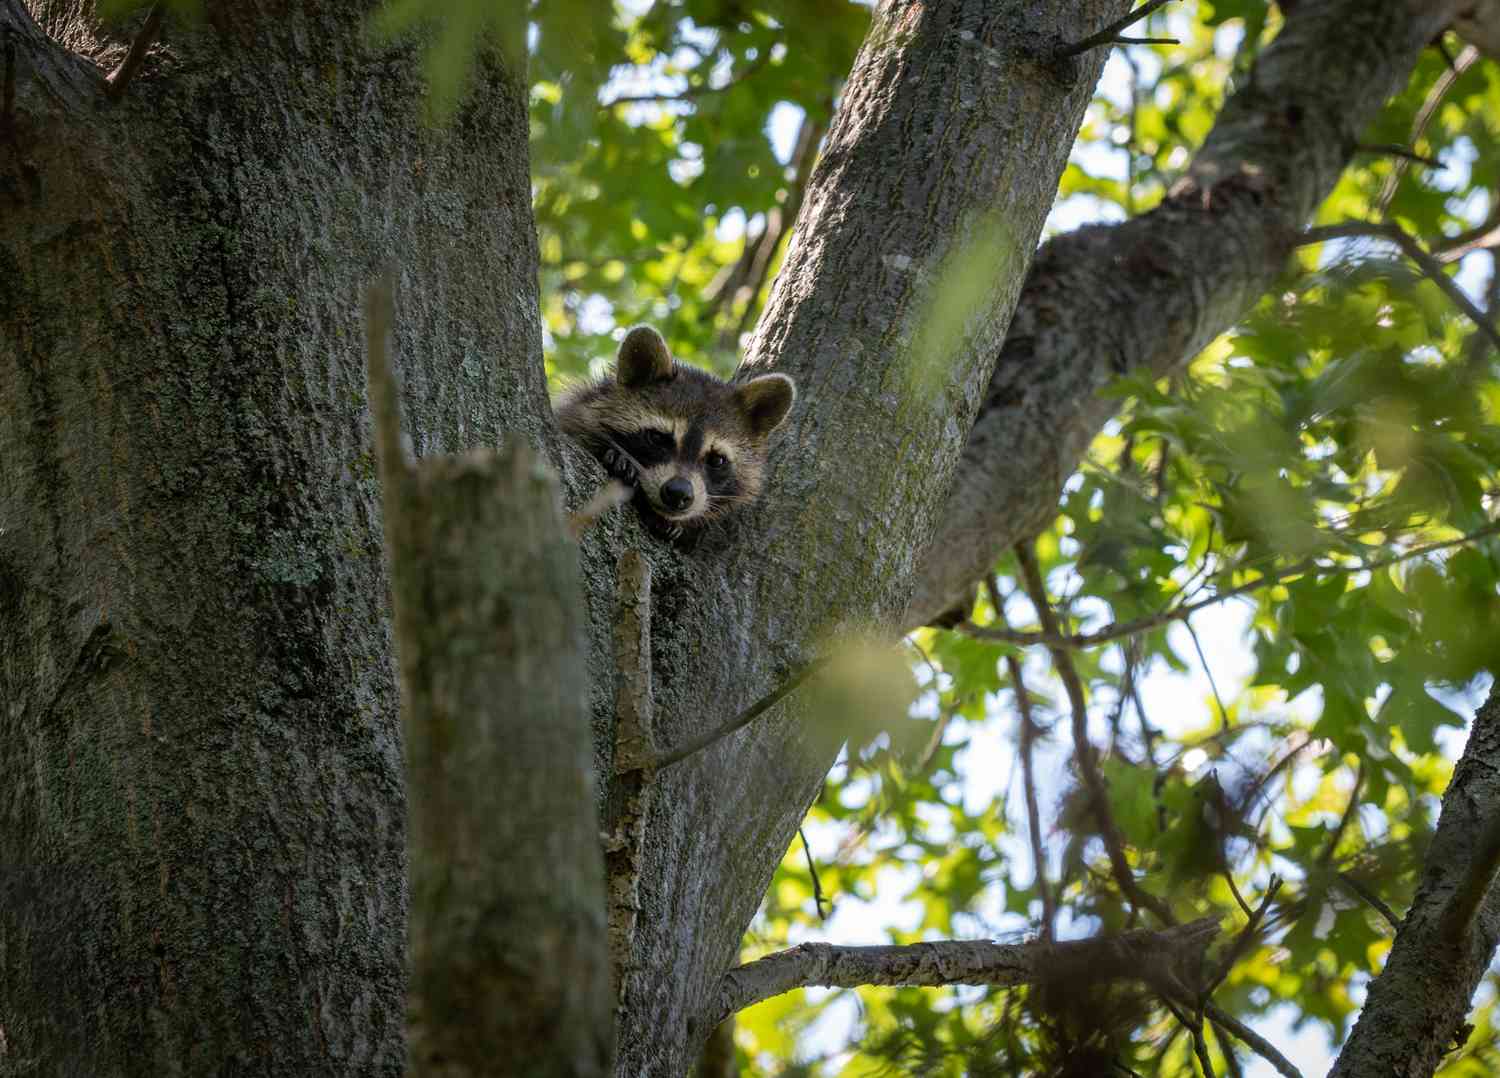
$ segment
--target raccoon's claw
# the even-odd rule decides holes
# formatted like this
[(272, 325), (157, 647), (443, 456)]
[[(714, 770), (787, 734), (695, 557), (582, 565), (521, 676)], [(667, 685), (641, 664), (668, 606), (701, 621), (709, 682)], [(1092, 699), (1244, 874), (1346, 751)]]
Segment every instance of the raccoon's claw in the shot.
[(682, 526), (673, 524), (675, 525), (668, 525), (665, 530), (665, 537), (670, 541), (675, 541), (681, 538), (684, 534), (684, 530)]
[(609, 448), (605, 450), (603, 461), (607, 471), (615, 478), (625, 483), (629, 486), (634, 487), (638, 484), (639, 474), (633, 463), (621, 452), (613, 448)]

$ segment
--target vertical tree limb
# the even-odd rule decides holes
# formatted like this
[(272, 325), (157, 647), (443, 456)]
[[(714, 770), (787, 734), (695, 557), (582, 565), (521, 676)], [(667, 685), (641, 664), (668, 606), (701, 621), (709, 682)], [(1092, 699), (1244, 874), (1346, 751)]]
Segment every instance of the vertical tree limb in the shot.
[(369, 299), (369, 383), (374, 410), (400, 664), (408, 785), (410, 898), (408, 1024), (411, 1075), (599, 1076), (609, 1074), (613, 1024), (606, 945), (604, 875), (598, 848), (586, 698), (583, 619), (574, 544), (565, 537), (554, 477), (526, 444), (424, 460), (413, 470), (402, 458), (395, 389), (385, 351), (391, 316), (389, 285), (381, 285)]
[(613, 778), (608, 791), (604, 843), (609, 899), (609, 945), (615, 997), (623, 1009), (629, 987), (630, 961), (640, 909), (639, 890), (641, 844), (652, 800), (654, 774), (653, 703), (651, 655), (651, 565), (637, 549), (627, 549), (618, 561), (618, 597), (614, 628), (616, 721)]

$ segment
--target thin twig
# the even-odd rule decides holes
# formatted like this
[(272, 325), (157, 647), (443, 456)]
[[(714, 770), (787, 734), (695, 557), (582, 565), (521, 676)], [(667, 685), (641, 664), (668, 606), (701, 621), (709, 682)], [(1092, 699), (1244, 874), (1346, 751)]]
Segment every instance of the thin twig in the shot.
[(1215, 1004), (1207, 1003), (1204, 1009), (1205, 1015), (1213, 1022), (1227, 1031), (1262, 1057), (1286, 1078), (1303, 1078), (1301, 1072), (1273, 1045), (1263, 1037)]
[(1401, 921), (1394, 911), (1381, 898), (1348, 872), (1342, 871), (1335, 874), (1336, 878), (1357, 897), (1363, 900), (1383, 917), (1393, 930), (1399, 930)]
[[(1422, 136), (1448, 91), (1466, 69), (1479, 58), (1480, 52), (1476, 46), (1468, 45), (1434, 83), (1413, 121), (1407, 143), (1414, 145)], [(1386, 178), (1376, 202), (1376, 210), (1383, 218), (1408, 165), (1404, 160), (1398, 160)]]
[(1360, 804), (1359, 796), (1364, 774), (1363, 759), (1356, 764), (1354, 781), (1348, 801), (1338, 823), (1325, 844), (1322, 852), (1318, 858), (1318, 864), (1325, 866), (1331, 864), (1336, 849), (1347, 829)]
[(1182, 623), (1189, 635), (1205, 675), (1210, 685), (1211, 691), (1220, 715), (1221, 726), (1227, 728), (1229, 721), (1227, 709), (1219, 692), (1215, 679), (1196, 631), (1192, 627), (1190, 618), (1184, 618)]
[(1377, 144), (1355, 143), (1355, 152), (1379, 155), (1392, 156), (1423, 164), (1435, 170), (1441, 170), (1445, 168), (1441, 161), (1433, 157), (1416, 152), (1409, 147), (1393, 143), (1383, 143)]
[(1121, 31), (1134, 24), (1143, 20), (1171, 0), (1147, 0), (1144, 4), (1097, 32), (1059, 51), (1057, 55), (1059, 59), (1077, 55), (1097, 47), (1114, 44), (1118, 41)]
[(1347, 565), (1321, 565), (1313, 558), (1302, 560), (1280, 571), (1231, 588), (1204, 599), (1155, 614), (1112, 624), (1091, 632), (1068, 634), (1056, 634), (988, 625), (982, 626), (967, 622), (961, 623), (953, 630), (975, 638), (1024, 646), (1043, 645), (1056, 648), (1080, 649), (1148, 631), (1187, 617), (1208, 606), (1258, 590), (1274, 586), (1295, 577), (1311, 573), (1348, 575), (1367, 571), (1372, 572), (1444, 549), (1462, 545), (1500, 532), (1500, 520), (1456, 538), (1422, 545), (1389, 557)]
[[(1095, 751), (1087, 733), (1087, 706), (1083, 687), (1070, 653), (1065, 647), (1049, 647), (1052, 660), (1068, 696), (1072, 713), (1072, 733), (1075, 755), (1116, 883), (1133, 904), (1148, 909), (1169, 926), (1177, 922), (1168, 903), (1147, 891), (1137, 882), (1125, 852), (1124, 841), (1110, 808), (1107, 789), (1099, 769)], [(1015, 547), (1024, 585), (1046, 633), (1053, 637), (1059, 636), (1057, 623), (1036, 560), (1029, 546), (1023, 543)]]
[(943, 737), (954, 716), (964, 705), (964, 696), (957, 697), (951, 706), (944, 707), (942, 703), (941, 672), (925, 649), (915, 640), (909, 637), (904, 640), (919, 656), (928, 668), (932, 677), (932, 689), (938, 700), (938, 715), (933, 725), (933, 730), (922, 751), (910, 768), (911, 775), (922, 776), (926, 774), (942, 744)]
[(1230, 1044), (1228, 1035), (1222, 1028), (1215, 1024), (1214, 1029), (1216, 1039), (1224, 1056), (1227, 1071), (1230, 1078), (1243, 1078), (1243, 1069), (1237, 1055)]
[(1500, 204), (1497, 204), (1485, 220), (1473, 228), (1444, 239), (1441, 243), (1434, 245), (1433, 254), (1442, 263), (1450, 263), (1461, 259), (1474, 251), (1500, 246)]
[(1424, 249), (1404, 228), (1392, 223), (1350, 222), (1345, 224), (1318, 227), (1307, 230), (1298, 242), (1299, 246), (1323, 242), (1329, 239), (1367, 237), (1387, 240), (1397, 245), (1450, 299), (1491, 341), (1500, 350), (1500, 331), (1443, 270), (1442, 264)]
[(1205, 998), (1211, 996), (1223, 982), (1249, 946), (1266, 913), (1283, 884), (1282, 878), (1272, 873), (1261, 902), (1256, 909), (1248, 914), (1247, 923), (1228, 949), (1215, 972), (1211, 975), (1204, 993)]
[(760, 57), (721, 85), (715, 86), (707, 82), (695, 87), (691, 86), (678, 94), (655, 94), (621, 95), (601, 104), (600, 109), (610, 109), (617, 105), (691, 103), (702, 97), (728, 91), (753, 76), (766, 66), (771, 57), (770, 50), (766, 50)]
[(118, 99), (138, 71), (160, 30), (166, 11), (165, 3), (156, 3), (151, 8), (140, 31), (133, 40), (127, 54), (119, 66), (105, 80), (107, 85), (106, 94), (113, 99)]
[[(1015, 655), (1007, 655), (1006, 660), (1014, 691), (1021, 720), (1019, 750), (1029, 837), (1034, 866), (1035, 884), (1043, 904), (1042, 931), (1044, 940), (1052, 941), (1055, 937), (1056, 906), (1047, 872), (1047, 863), (1041, 832), (1039, 805), (1034, 768), (1034, 745), (1038, 730), (1033, 714), (1029, 692), (1024, 681), (1022, 664)], [(1003, 603), (994, 574), (985, 578), (995, 616), (1004, 625)]]
[[(1290, 746), (1277, 762), (1273, 765), (1245, 792), (1240, 801), (1244, 812), (1247, 817), (1252, 810), (1254, 803), (1269, 786), (1273, 779), (1290, 765), (1295, 758), (1314, 743), (1314, 739), (1304, 734), (1300, 740)], [(1268, 807), (1271, 802), (1267, 798)]]
[(810, 874), (815, 906), (820, 922), (827, 920), (823, 908), (825, 904), (829, 906), (831, 913), (831, 903), (824, 896), (816, 867), (804, 829), (799, 825), (798, 834), (803, 843), (806, 862)]
[(1150, 44), (1173, 45), (1180, 45), (1181, 41), (1175, 38), (1167, 37), (1131, 37), (1122, 35), (1114, 38), (1110, 44), (1123, 45)]
[(776, 253), (782, 240), (795, 224), (808, 184), (817, 150), (827, 129), (826, 121), (813, 121), (810, 115), (803, 117), (789, 162), (792, 173), (783, 203), (767, 211), (767, 223), (758, 242), (749, 273), (739, 290), (745, 297), (745, 305), (729, 345), (736, 346), (740, 335), (748, 331), (758, 311), (756, 299), (766, 282)]
[(731, 720), (695, 738), (676, 748), (664, 752), (652, 762), (652, 766), (659, 770), (681, 761), (747, 725), (779, 703), (828, 662), (828, 657), (820, 657), (805, 664), (788, 677), (783, 683)]

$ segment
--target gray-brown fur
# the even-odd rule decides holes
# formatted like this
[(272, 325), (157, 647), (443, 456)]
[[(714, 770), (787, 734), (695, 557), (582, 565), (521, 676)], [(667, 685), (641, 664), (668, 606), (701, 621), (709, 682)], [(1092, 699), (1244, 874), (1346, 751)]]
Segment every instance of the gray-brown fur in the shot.
[(719, 518), (737, 506), (754, 500), (763, 489), (768, 436), (779, 426), (795, 401), (795, 384), (785, 375), (767, 374), (742, 382), (726, 382), (705, 371), (675, 361), (661, 336), (648, 326), (631, 328), (621, 344), (612, 375), (574, 387), (561, 397), (555, 406), (561, 429), (596, 457), (611, 474), (637, 488), (635, 502), (647, 523), (671, 537)]

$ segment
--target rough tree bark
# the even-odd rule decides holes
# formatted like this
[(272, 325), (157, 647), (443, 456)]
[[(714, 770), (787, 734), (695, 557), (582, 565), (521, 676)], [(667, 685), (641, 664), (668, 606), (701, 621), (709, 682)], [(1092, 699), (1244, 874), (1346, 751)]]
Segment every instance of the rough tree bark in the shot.
[(1465, 1043), (1471, 1031), (1466, 1023), (1475, 990), (1493, 960), (1500, 937), (1500, 890), (1492, 885), (1500, 859), (1500, 686), (1498, 682), (1474, 719), (1469, 738), (1443, 798), (1439, 825), (1425, 857), (1420, 886), (1400, 927), (1384, 968), (1370, 984), (1363, 1010), (1329, 1078), (1424, 1078), (1433, 1074), (1444, 1055)]
[[(363, 363), (362, 288), (388, 260), (400, 265), (398, 340), (409, 430), (420, 453), (496, 445), (507, 430), (554, 451), (540, 351), (523, 90), (491, 69), (456, 124), (437, 132), (422, 123), (423, 78), (413, 55), (372, 51), (361, 30), (369, 4), (203, 4), (203, 23), (166, 22), (166, 49), (112, 102), (100, 70), (43, 35), (19, 0), (0, 0), (7, 115), (0, 136), (0, 898), (0, 1010), (6, 1066), (34, 1075), (400, 1074), (403, 1066), (405, 889), (401, 752)], [(92, 33), (64, 0), (43, 16), (81, 42)]]

